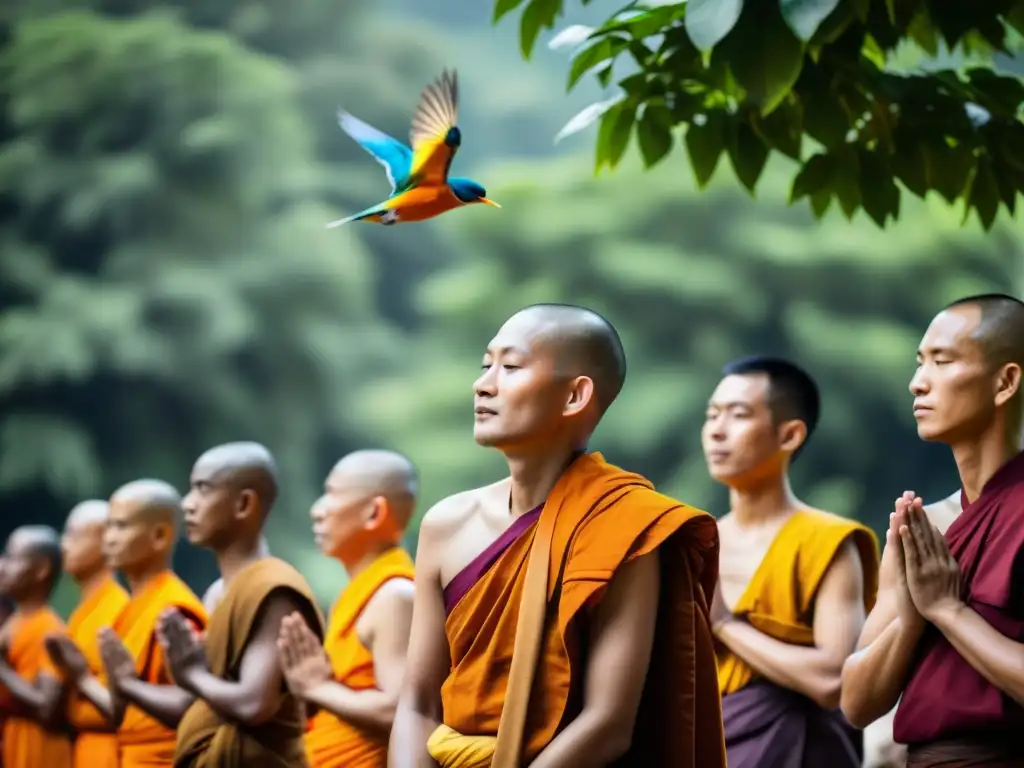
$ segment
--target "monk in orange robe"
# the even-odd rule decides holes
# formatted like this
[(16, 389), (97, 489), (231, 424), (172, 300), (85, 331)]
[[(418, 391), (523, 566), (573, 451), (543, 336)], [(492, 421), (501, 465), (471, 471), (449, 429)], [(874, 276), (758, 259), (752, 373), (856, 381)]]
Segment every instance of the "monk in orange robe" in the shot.
[(536, 305), (519, 312), (504, 324), (487, 348), (475, 390), (474, 436), (478, 444), (499, 449), (509, 462), (509, 479), (451, 497), (432, 507), (422, 522), (417, 557), (413, 623), (404, 683), (389, 744), (390, 765), (425, 765), (432, 759), (444, 768), (496, 768), (629, 765), (674, 768), (725, 768), (725, 753), (708, 606), (717, 579), (718, 532), (712, 516), (655, 492), (648, 480), (608, 464), (600, 454), (582, 450), (625, 381), (625, 357), (617, 333), (601, 315), (578, 306)]
[(300, 615), (319, 642), (323, 635), (323, 622), (309, 586), (298, 572), (282, 560), (261, 555), (261, 532), (277, 496), (277, 470), (273, 457), (264, 446), (254, 443), (230, 443), (210, 449), (198, 459), (191, 472), (190, 490), (184, 501), (186, 533), (191, 543), (211, 549), (217, 560), (225, 591), (211, 618), (203, 640), (177, 611), (166, 611), (160, 622), (160, 638), (176, 683), (192, 701), (179, 725), (174, 765), (196, 768), (258, 768), (306, 765), (302, 739), (305, 721), (304, 707), (288, 690), (282, 674), (277, 645), (283, 620), (290, 614)]
[(89, 500), (74, 506), (66, 522), (61, 542), (63, 553), (64, 570), (77, 582), (81, 592), (80, 602), (69, 618), (67, 635), (48, 638), (47, 647), (52, 660), (72, 686), (68, 700), (67, 721), (76, 733), (73, 765), (77, 768), (119, 768), (116, 728), (94, 704), (77, 690), (78, 683), (88, 675), (103, 677), (103, 668), (99, 648), (99, 629), (112, 625), (129, 601), (128, 593), (116, 582), (104, 559), (102, 546), (109, 510), (108, 502), (101, 500)]
[(413, 562), (399, 542), (416, 503), (417, 471), (406, 457), (389, 451), (368, 450), (352, 453), (340, 460), (327, 476), (324, 493), (312, 507), (313, 533), (322, 552), (341, 561), (351, 579), (333, 606), (323, 648), (298, 616), (287, 618), (278, 642), (285, 675), (291, 691), (318, 709), (305, 738), (306, 753), (312, 768), (386, 768), (387, 745), (405, 667), (413, 604)]
[(844, 670), (843, 707), (851, 721), (864, 726), (884, 716), (898, 703), (893, 725), (895, 742), (908, 745), (907, 763), (914, 768), (984, 766), (999, 768), (1024, 765), (1024, 743), (1019, 736), (1024, 720), (1024, 622), (1020, 608), (1024, 585), (1024, 528), (1019, 521), (1024, 504), (1024, 455), (1020, 443), (1024, 398), (1021, 378), (1024, 365), (1024, 302), (1010, 296), (995, 294), (967, 297), (951, 304), (932, 320), (918, 348), (917, 371), (909, 384), (920, 438), (950, 445), (961, 477), (961, 514), (942, 532), (924, 512), (922, 502), (911, 490), (895, 501), (883, 560), (879, 603), (870, 616), (859, 641), (859, 651), (849, 659)]
[(718, 521), (722, 545), (719, 582), (712, 606), (729, 768), (753, 768), (777, 765), (840, 768), (861, 768), (864, 735), (849, 724), (839, 710), (842, 664), (853, 650), (877, 591), (878, 550), (874, 534), (861, 524), (811, 507), (794, 496), (788, 477), (790, 464), (805, 446), (818, 421), (820, 400), (817, 386), (807, 373), (788, 360), (752, 356), (729, 363), (709, 401), (701, 441), (710, 475), (729, 489), (730, 511)]
[(15, 705), (7, 714), (3, 728), (3, 765), (12, 768), (36, 766), (51, 768), (70, 768), (72, 752), (70, 735), (62, 729), (61, 709), (65, 698), (65, 685), (50, 661), (44, 646), (46, 636), (65, 633), (64, 624), (47, 604), (61, 573), (60, 537), (51, 527), (34, 525), (17, 528), (8, 538), (0, 572), (4, 591), (15, 603), (16, 609), (0, 633), (0, 686), (10, 695), (6, 702)]
[(159, 617), (168, 609), (176, 609), (199, 632), (205, 627), (206, 615), (199, 598), (170, 569), (181, 513), (181, 497), (171, 485), (159, 480), (136, 480), (121, 487), (110, 497), (108, 521), (104, 536), (103, 549), (108, 566), (123, 573), (128, 583), (130, 599), (110, 625), (99, 631), (100, 653), (104, 668), (103, 679), (90, 673), (80, 678), (77, 687), (116, 728), (121, 768), (146, 768), (172, 765), (177, 725), (189, 703), (189, 697), (173, 684), (165, 654), (156, 637)]

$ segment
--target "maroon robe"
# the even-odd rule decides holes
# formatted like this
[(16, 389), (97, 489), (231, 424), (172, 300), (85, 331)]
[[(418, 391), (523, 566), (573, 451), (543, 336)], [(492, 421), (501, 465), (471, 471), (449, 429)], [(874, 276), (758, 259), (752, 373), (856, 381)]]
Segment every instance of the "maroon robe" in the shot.
[[(937, 765), (935, 760), (924, 762), (914, 752), (933, 751), (941, 742), (972, 745), (990, 752), (993, 747), (1014, 763), (1024, 765), (1024, 749), (1017, 755), (1015, 744), (1024, 747), (1024, 709), (994, 686), (964, 660), (945, 637), (929, 624), (916, 652), (916, 662), (894, 718), (894, 739), (908, 745), (912, 764)], [(964, 602), (1002, 635), (1024, 642), (1024, 459), (1022, 452), (1003, 466), (986, 484), (980, 496), (971, 505), (962, 496), (963, 512), (946, 532), (945, 539), (962, 572)], [(995, 765), (996, 755), (989, 755), (982, 763), (970, 763), (960, 759), (950, 765)]]

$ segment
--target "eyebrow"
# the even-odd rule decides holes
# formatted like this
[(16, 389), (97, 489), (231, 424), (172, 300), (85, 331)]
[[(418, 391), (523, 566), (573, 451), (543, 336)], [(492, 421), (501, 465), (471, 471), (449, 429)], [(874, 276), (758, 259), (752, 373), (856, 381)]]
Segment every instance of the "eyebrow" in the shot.
[(724, 402), (717, 402), (713, 400), (708, 400), (708, 407), (721, 408), (726, 409), (740, 407), (753, 407), (752, 403), (748, 401), (738, 401), (736, 400)]
[(934, 355), (939, 354), (950, 354), (956, 350), (950, 346), (933, 346), (925, 348), (918, 348), (916, 355), (919, 357), (928, 354)]

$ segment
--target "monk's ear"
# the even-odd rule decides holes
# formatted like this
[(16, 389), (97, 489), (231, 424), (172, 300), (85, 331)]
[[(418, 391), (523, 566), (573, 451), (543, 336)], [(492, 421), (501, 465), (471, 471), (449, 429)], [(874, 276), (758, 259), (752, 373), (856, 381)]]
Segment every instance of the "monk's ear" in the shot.
[(591, 378), (584, 376), (580, 376), (572, 379), (567, 401), (562, 413), (566, 416), (574, 416), (583, 412), (594, 397), (594, 384)]
[(1011, 400), (1021, 391), (1021, 366), (1016, 363), (1007, 363), (1000, 368), (995, 379), (995, 402), (996, 406), (1003, 406)]
[(257, 494), (251, 489), (244, 489), (238, 494), (237, 507), (238, 517), (247, 517), (253, 514), (258, 514), (259, 510), (259, 500)]
[(385, 497), (377, 495), (372, 501), (368, 508), (368, 512), (365, 519), (364, 525), (367, 530), (375, 531), (381, 528), (385, 523), (390, 514), (390, 506), (388, 501)]
[(780, 447), (784, 452), (791, 454), (795, 453), (804, 443), (807, 437), (807, 428), (805, 423), (801, 420), (794, 419), (783, 422), (778, 426), (778, 431)]

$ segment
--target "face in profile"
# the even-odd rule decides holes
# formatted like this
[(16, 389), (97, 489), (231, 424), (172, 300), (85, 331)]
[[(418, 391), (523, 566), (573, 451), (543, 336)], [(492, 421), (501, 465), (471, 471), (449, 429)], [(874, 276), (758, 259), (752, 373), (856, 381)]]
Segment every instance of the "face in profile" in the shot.
[(233, 527), (240, 499), (238, 491), (212, 468), (208, 467), (200, 460), (195, 466), (190, 477), (189, 492), (182, 501), (186, 539), (193, 545), (215, 549), (232, 539)]
[(769, 378), (765, 373), (725, 376), (716, 388), (709, 401), (702, 431), (702, 445), (709, 473), (713, 479), (726, 485), (737, 486), (746, 484), (780, 471), (787, 454), (784, 440), (793, 423), (776, 424), (769, 406)]
[(310, 512), (316, 544), (325, 555), (347, 562), (354, 562), (365, 554), (375, 532), (383, 521), (383, 500), (362, 488), (341, 472), (331, 472), (325, 483), (324, 492), (311, 508)]
[(113, 569), (133, 571), (136, 567), (148, 564), (157, 550), (170, 544), (165, 540), (171, 535), (163, 526), (155, 526), (148, 523), (136, 502), (130, 499), (120, 499), (115, 496), (110, 500), (108, 518), (103, 538), (103, 554), (108, 565)]
[(993, 371), (985, 358), (983, 351), (973, 337), (981, 321), (981, 310), (978, 306), (965, 305), (947, 309), (935, 317), (924, 334), (918, 350), (916, 371), (910, 383), (910, 391), (914, 395), (913, 412), (919, 435), (924, 440), (948, 443), (971, 437), (991, 423), (997, 406), (997, 371)]
[(479, 445), (507, 450), (543, 445), (565, 427), (566, 410), (571, 391), (571, 381), (558, 374), (556, 355), (552, 343), (545, 341), (543, 330), (530, 312), (521, 312), (507, 321), (489, 344), (483, 358), (481, 375), (474, 384), (474, 438)]
[(61, 539), (61, 545), (64, 570), (74, 578), (90, 576), (104, 567), (103, 542), (106, 524), (94, 520), (83, 523), (72, 518), (66, 523)]

